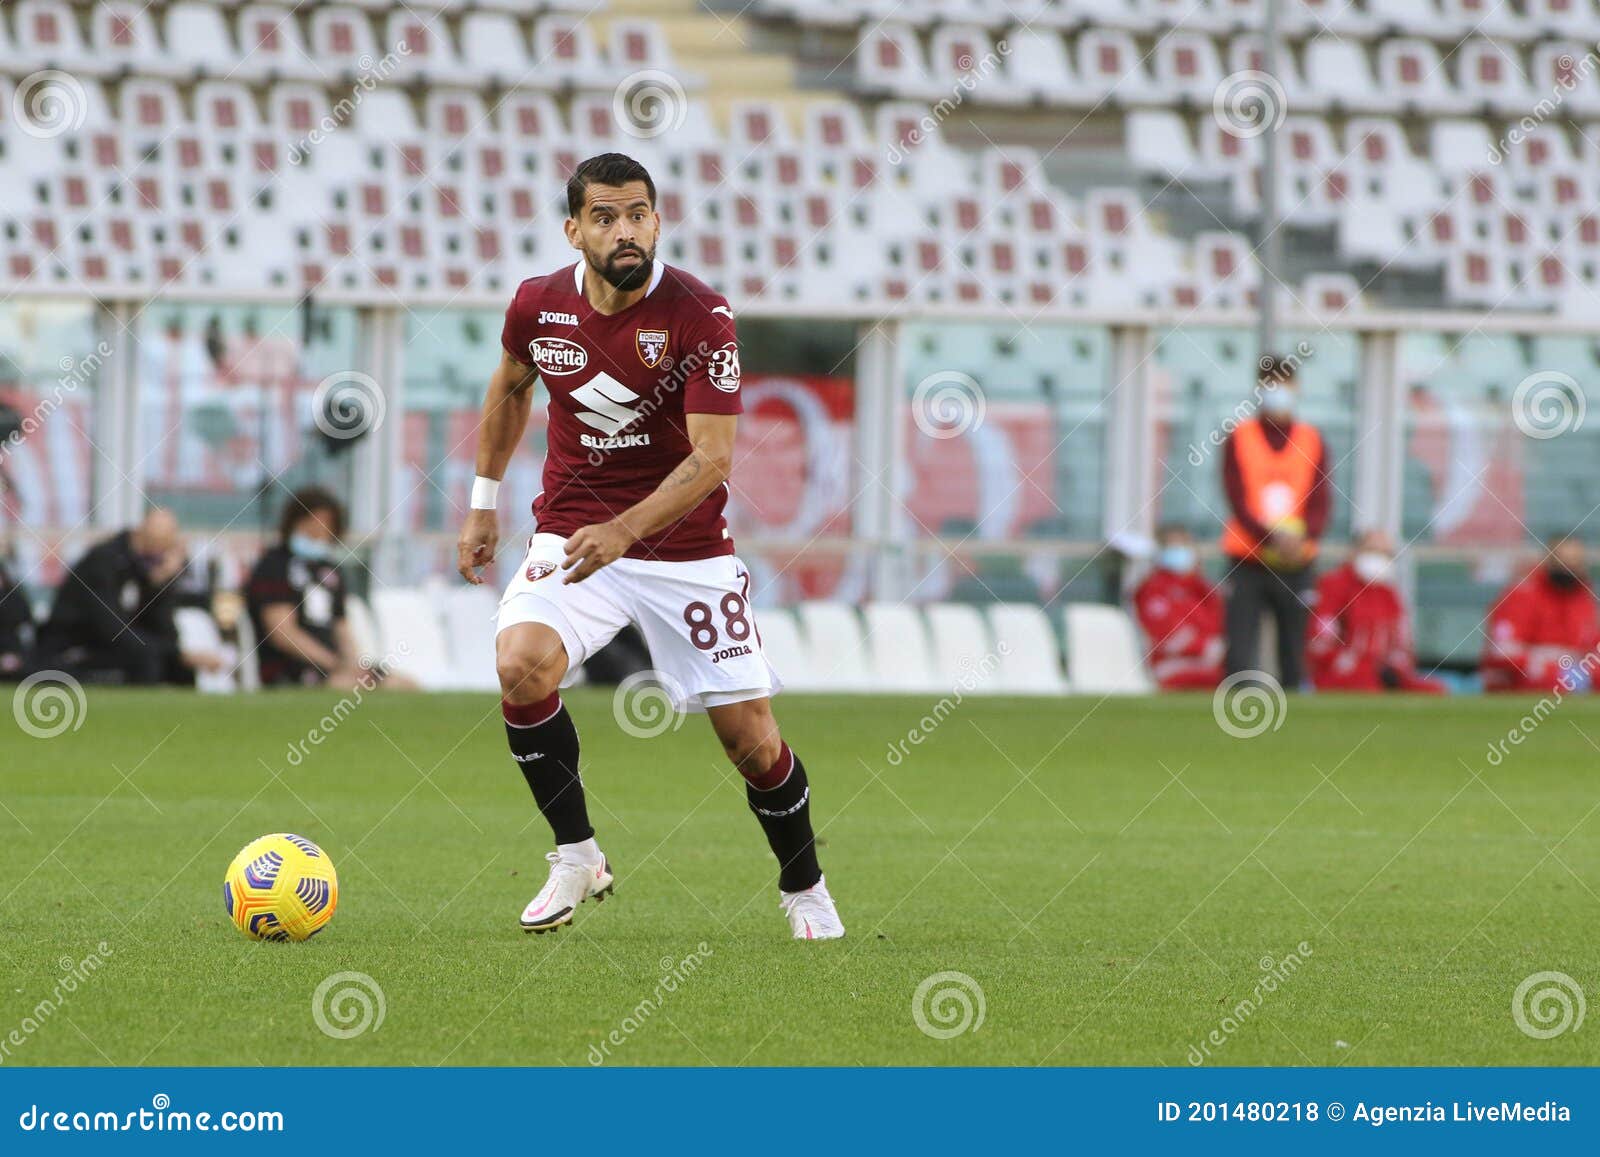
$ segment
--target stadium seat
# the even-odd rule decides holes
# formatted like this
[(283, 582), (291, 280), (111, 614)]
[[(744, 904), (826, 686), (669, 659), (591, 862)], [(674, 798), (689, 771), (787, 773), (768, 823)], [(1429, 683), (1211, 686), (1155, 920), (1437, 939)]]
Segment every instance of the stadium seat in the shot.
[(239, 656), (236, 646), (224, 642), (217, 624), (208, 611), (195, 607), (182, 607), (175, 612), (174, 619), (178, 634), (180, 650), (186, 654), (208, 654), (220, 656), (226, 665), (221, 670), (196, 672), (195, 687), (201, 694), (231, 693), (239, 689), (236, 671)]
[(474, 10), (464, 16), (460, 24), (461, 56), (485, 83), (508, 87), (530, 82), (534, 71), (528, 54), (526, 40), (516, 21), (506, 13)]
[(290, 9), (279, 5), (253, 4), (241, 9), (237, 24), (239, 57), (229, 71), (230, 78), (257, 81), (271, 78), (276, 80), (321, 82), (328, 77), (323, 68), (313, 60), (301, 35), (298, 23)]
[(413, 679), (425, 690), (444, 690), (458, 686), (436, 600), (423, 590), (412, 588), (384, 588), (372, 592), (371, 605), (379, 633), (380, 659), (392, 661), (392, 669)]
[(1011, 694), (1061, 694), (1067, 689), (1067, 679), (1062, 675), (1061, 652), (1055, 631), (1044, 611), (1036, 605), (1016, 603), (998, 603), (988, 608), (988, 618), (998, 657), (996, 689)]
[(915, 607), (900, 603), (871, 602), (862, 607), (873, 687), (881, 690), (912, 692), (950, 689), (940, 684), (926, 625), (922, 616)]
[(1144, 58), (1131, 36), (1123, 32), (1098, 29), (1081, 33), (1077, 42), (1077, 70), (1080, 79), (1096, 99), (1127, 105), (1159, 103), (1159, 91), (1146, 74), (1142, 62)]
[(495, 644), (498, 601), (496, 596), (487, 586), (451, 586), (443, 592), (444, 619), (454, 685), (465, 690), (498, 691)]
[[(998, 661), (989, 629), (980, 610), (972, 605), (952, 603), (933, 603), (924, 608), (933, 650), (934, 668), (940, 686), (951, 688), (959, 687), (963, 679), (972, 680), (974, 672), (993, 667)], [(992, 679), (975, 688), (975, 693), (998, 693), (998, 688)]]
[(14, 22), (14, 40), (22, 59), (78, 76), (104, 76), (113, 74), (118, 66), (97, 51), (91, 52), (85, 47), (72, 7), (63, 0), (20, 0), (15, 9)]
[(807, 601), (799, 605), (798, 614), (815, 678), (830, 689), (856, 691), (869, 690), (872, 685), (871, 667), (856, 609), (846, 604), (822, 601)]
[(1397, 91), (1386, 86), (1380, 91), (1363, 45), (1335, 36), (1322, 36), (1310, 41), (1305, 50), (1305, 77), (1307, 87), (1323, 99), (1344, 109), (1359, 112), (1386, 111), (1399, 104)]
[(1102, 695), (1148, 693), (1153, 686), (1142, 656), (1137, 629), (1128, 613), (1119, 607), (1087, 603), (1069, 603), (1064, 607), (1063, 616), (1066, 641), (1068, 675), (1075, 693)]
[(376, 621), (370, 608), (365, 600), (355, 595), (346, 595), (346, 618), (358, 660), (364, 658), (374, 663), (382, 656), (381, 639)]
[(816, 691), (828, 689), (829, 684), (817, 677), (792, 611), (786, 608), (761, 608), (756, 613), (756, 624), (764, 652), (782, 680), (785, 689), (796, 691)]
[(227, 74), (231, 69), (231, 62), (240, 56), (234, 46), (221, 10), (213, 4), (193, 2), (173, 4), (167, 12), (164, 25), (166, 51), (184, 74), (194, 76), (207, 75), (218, 76)]
[(1515, 55), (1504, 46), (1485, 39), (1475, 38), (1458, 46), (1455, 56), (1459, 87), (1462, 92), (1472, 94), (1470, 100), (1483, 102), (1496, 112), (1507, 115), (1520, 115), (1534, 105), (1538, 99), (1528, 82)]
[(918, 37), (910, 26), (892, 23), (881, 23), (869, 28), (855, 51), (857, 88), (864, 94), (886, 95), (893, 97), (934, 100), (947, 94), (946, 86), (934, 80), (926, 66)]

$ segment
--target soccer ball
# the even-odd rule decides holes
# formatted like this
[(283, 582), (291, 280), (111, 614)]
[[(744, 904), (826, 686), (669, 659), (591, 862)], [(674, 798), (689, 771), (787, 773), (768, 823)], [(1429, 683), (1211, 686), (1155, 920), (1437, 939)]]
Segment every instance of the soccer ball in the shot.
[(244, 846), (228, 868), (223, 885), (223, 899), (228, 914), (243, 933), (254, 940), (303, 941), (322, 929), (333, 916), (338, 900), (338, 877), (330, 859), (315, 843), (301, 836), (281, 833), (264, 836)]

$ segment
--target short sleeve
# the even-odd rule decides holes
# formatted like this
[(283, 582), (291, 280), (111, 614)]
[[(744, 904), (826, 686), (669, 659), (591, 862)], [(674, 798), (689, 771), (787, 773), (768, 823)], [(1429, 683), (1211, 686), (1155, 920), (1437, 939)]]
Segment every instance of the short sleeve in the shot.
[(531, 365), (529, 347), (532, 338), (533, 318), (537, 316), (529, 307), (534, 295), (529, 283), (524, 283), (518, 290), (506, 311), (501, 341), (504, 351), (515, 360), (524, 365)]
[(733, 312), (723, 297), (696, 298), (688, 307), (692, 314), (687, 329), (687, 340), (682, 356), (693, 361), (684, 384), (684, 412), (734, 415), (742, 413), (740, 359)]

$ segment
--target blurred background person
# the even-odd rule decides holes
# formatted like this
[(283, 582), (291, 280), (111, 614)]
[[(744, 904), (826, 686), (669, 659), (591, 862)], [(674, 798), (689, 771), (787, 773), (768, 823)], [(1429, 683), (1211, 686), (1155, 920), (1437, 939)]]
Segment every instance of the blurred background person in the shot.
[(300, 489), (288, 497), (280, 518), (278, 543), (263, 554), (250, 574), (245, 591), (247, 607), (257, 640), (262, 686), (329, 686), (342, 689), (369, 688), (381, 680), (392, 686), (410, 686), (409, 681), (391, 674), (386, 680), (380, 667), (364, 668), (346, 614), (346, 582), (338, 566), (345, 523), (344, 506), (331, 491), (315, 486)]
[(1306, 648), (1313, 685), (1319, 690), (1375, 692), (1389, 690), (1443, 694), (1447, 690), (1443, 682), (1417, 674), (1408, 612), (1393, 582), (1395, 544), (1385, 532), (1373, 530), (1360, 535), (1346, 563), (1323, 577), (1317, 585), (1310, 618)]
[(1226, 671), (1231, 674), (1260, 667), (1260, 621), (1264, 610), (1272, 613), (1276, 626), (1279, 682), (1287, 689), (1297, 689), (1303, 681), (1303, 658), (1311, 568), (1329, 517), (1330, 495), (1326, 449), (1319, 429), (1295, 418), (1298, 394), (1295, 365), (1283, 358), (1263, 357), (1258, 366), (1259, 414), (1238, 423), (1221, 451), (1223, 488), (1231, 511), (1220, 544), (1230, 563), (1226, 617)]
[(1148, 644), (1148, 660), (1154, 677), (1162, 690), (1213, 689), (1222, 680), (1225, 645), (1223, 634), (1224, 612), (1221, 596), (1199, 570), (1197, 547), (1189, 530), (1182, 525), (1168, 524), (1157, 530), (1156, 566), (1134, 591), (1133, 607)]
[(192, 684), (195, 670), (217, 670), (225, 663), (222, 655), (181, 651), (174, 613), (180, 600), (176, 584), (189, 562), (177, 517), (168, 509), (153, 506), (135, 527), (118, 533), (89, 549), (71, 568), (57, 593), (47, 622), (39, 632), (37, 666), (64, 670), (82, 681), (138, 684)]
[(1591, 691), (1594, 669), (1600, 658), (1600, 622), (1583, 543), (1573, 535), (1559, 535), (1547, 541), (1544, 559), (1501, 595), (1490, 611), (1481, 669), (1485, 690), (1547, 693), (1560, 686), (1563, 691)]
[(15, 580), (4, 559), (0, 559), (0, 681), (17, 680), (27, 675), (36, 632), (32, 609), (27, 594)]

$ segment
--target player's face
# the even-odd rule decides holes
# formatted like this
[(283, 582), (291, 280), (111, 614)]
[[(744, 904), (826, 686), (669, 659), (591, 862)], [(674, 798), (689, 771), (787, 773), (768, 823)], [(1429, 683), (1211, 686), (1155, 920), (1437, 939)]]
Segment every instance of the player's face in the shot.
[(610, 285), (619, 290), (637, 289), (649, 284), (660, 226), (659, 216), (651, 206), (648, 190), (643, 182), (633, 181), (620, 186), (591, 185), (587, 188), (584, 207), (577, 218), (569, 219), (566, 226), (569, 241), (583, 253), (589, 266)]

